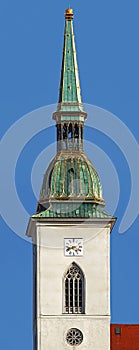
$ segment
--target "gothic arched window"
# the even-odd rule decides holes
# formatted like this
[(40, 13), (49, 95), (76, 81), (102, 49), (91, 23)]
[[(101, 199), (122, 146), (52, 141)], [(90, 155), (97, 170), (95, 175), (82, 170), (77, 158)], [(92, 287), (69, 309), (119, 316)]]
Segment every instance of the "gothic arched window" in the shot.
[(69, 267), (64, 276), (64, 312), (67, 313), (77, 313), (83, 314), (85, 311), (85, 290), (84, 292), (85, 286), (85, 282), (84, 275), (80, 267), (74, 262), (69, 266)]

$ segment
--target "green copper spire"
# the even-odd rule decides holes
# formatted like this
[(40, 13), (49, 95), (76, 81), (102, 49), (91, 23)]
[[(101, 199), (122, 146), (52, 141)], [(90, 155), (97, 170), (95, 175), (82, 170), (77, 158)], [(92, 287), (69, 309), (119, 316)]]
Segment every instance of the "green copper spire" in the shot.
[(65, 13), (65, 22), (64, 43), (62, 64), (60, 86), (59, 97), (57, 111), (53, 114), (53, 118), (56, 122), (57, 132), (57, 148), (58, 152), (62, 150), (83, 150), (83, 136), (84, 122), (87, 116), (87, 113), (83, 111), (83, 107), (81, 97), (80, 85), (76, 53), (74, 37), (73, 24), (73, 9), (68, 8)]
[(40, 218), (47, 220), (59, 220), (63, 219), (69, 220), (74, 218), (81, 220), (85, 218), (90, 219), (92, 218), (106, 220), (111, 220), (111, 218), (104, 210), (105, 203), (103, 198), (101, 181), (93, 165), (84, 153), (84, 123), (87, 116), (87, 112), (84, 112), (82, 103), (78, 70), (76, 53), (73, 28), (73, 13), (72, 9), (68, 8), (65, 13), (65, 26), (64, 43), (60, 86), (58, 106), (56, 112), (53, 113), (53, 118), (56, 122), (57, 134), (57, 153), (50, 163), (48, 168), (45, 173), (41, 189), (37, 212), (33, 217)]
[(77, 61), (75, 44), (73, 26), (73, 13), (72, 9), (67, 9), (65, 15), (65, 28), (64, 41), (63, 56), (61, 74), (60, 88), (59, 97), (59, 103), (75, 103), (79, 105), (82, 105), (80, 86), (78, 68)]

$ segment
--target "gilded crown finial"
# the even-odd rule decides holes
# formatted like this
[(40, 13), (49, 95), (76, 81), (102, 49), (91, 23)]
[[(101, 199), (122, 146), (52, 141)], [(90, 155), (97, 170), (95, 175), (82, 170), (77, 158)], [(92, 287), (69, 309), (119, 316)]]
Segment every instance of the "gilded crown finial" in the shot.
[(73, 14), (73, 9), (69, 7), (69, 8), (66, 9), (65, 14), (65, 18), (71, 20), (72, 20), (74, 15)]

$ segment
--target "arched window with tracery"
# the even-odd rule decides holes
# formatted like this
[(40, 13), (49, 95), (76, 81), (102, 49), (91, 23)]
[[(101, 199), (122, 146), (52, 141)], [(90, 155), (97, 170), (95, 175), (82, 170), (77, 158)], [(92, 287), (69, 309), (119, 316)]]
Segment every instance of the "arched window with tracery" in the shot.
[(81, 314), (85, 313), (85, 280), (84, 275), (80, 267), (74, 262), (69, 266), (64, 276), (64, 312), (67, 313)]

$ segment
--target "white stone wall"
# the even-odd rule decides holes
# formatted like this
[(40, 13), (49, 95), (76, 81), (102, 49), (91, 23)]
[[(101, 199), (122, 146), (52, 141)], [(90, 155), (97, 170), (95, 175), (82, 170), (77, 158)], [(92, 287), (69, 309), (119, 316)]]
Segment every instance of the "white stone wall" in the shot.
[[(38, 350), (62, 350), (72, 348), (67, 343), (65, 339), (65, 335), (68, 330), (73, 327), (78, 328), (82, 331), (84, 338), (83, 342), (79, 347), (80, 350), (84, 349), (91, 350), (110, 350), (110, 337), (109, 333), (110, 325), (110, 284), (109, 280), (110, 264), (110, 227), (98, 223), (75, 225), (50, 225), (46, 223), (36, 223), (37, 255), (37, 314), (38, 342)], [(68, 267), (73, 261), (77, 263), (83, 271), (85, 276), (85, 315), (63, 315), (63, 302), (64, 298), (63, 293), (63, 276)], [(77, 238), (83, 238), (83, 256), (75, 257), (64, 256), (64, 238)]]
[[(86, 293), (85, 297), (86, 301), (86, 306), (85, 310), (88, 315), (110, 315), (109, 302), (110, 293), (109, 278), (109, 229), (102, 227), (94, 227), (66, 226), (52, 227), (43, 225), (37, 226), (37, 234), (40, 246), (38, 258), (39, 260), (39, 269), (38, 274), (40, 293), (40, 315), (61, 315), (63, 311), (63, 277), (64, 273), (70, 264), (74, 261), (81, 267), (84, 273), (86, 281)], [(75, 257), (70, 257), (64, 256), (64, 238), (69, 238), (76, 237), (83, 238), (83, 256)]]
[[(81, 350), (106, 350), (110, 349), (110, 322), (109, 318), (90, 317), (84, 316), (73, 317), (69, 316), (56, 317), (45, 317), (41, 319), (40, 339), (39, 346), (38, 350), (68, 350), (78, 348)], [(83, 341), (78, 347), (73, 347), (67, 343), (66, 338), (66, 332), (71, 328), (77, 328), (81, 330), (83, 334)]]

